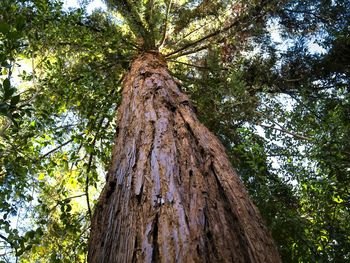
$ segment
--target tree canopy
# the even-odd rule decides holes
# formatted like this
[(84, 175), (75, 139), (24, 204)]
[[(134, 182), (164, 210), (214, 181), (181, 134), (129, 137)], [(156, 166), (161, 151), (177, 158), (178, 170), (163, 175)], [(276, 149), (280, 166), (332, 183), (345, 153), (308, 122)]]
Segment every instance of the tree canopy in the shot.
[(0, 262), (85, 262), (91, 215), (108, 166), (116, 127), (115, 110), (120, 105), (122, 80), (134, 57), (144, 51), (159, 50), (166, 58), (171, 71), (195, 105), (200, 120), (219, 137), (226, 148), (230, 158), (272, 233), (284, 262), (348, 262), (350, 257), (350, 192), (350, 92), (349, 87), (350, 67), (350, 2), (345, 0), (276, 1), (252, 0), (247, 1), (167, 0), (105, 0), (107, 8), (87, 12), (88, 1), (82, 1), (80, 8), (66, 8), (59, 0), (1, 0), (0, 5), (0, 240)]

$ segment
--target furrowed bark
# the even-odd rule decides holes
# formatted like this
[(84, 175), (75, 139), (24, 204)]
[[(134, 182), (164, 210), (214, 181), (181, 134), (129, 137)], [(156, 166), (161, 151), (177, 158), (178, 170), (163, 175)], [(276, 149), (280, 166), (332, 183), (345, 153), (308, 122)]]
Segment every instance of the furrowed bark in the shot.
[(257, 210), (250, 200), (238, 176), (233, 169), (219, 140), (199, 122), (188, 98), (181, 90), (178, 83), (171, 76), (167, 68), (165, 59), (157, 53), (145, 53), (136, 59), (124, 81), (123, 100), (118, 112), (118, 129), (112, 157), (112, 163), (107, 176), (107, 181), (95, 209), (92, 225), (88, 259), (89, 263), (152, 262), (259, 262), (264, 263), (281, 262), (276, 247)]

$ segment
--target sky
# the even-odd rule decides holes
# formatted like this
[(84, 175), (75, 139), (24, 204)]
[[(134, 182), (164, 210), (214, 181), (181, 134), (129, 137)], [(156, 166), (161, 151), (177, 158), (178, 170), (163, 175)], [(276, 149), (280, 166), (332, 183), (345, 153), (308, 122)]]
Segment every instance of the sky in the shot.
[[(102, 0), (92, 0), (88, 1), (90, 2), (87, 6), (87, 11), (88, 13), (92, 13), (94, 10), (99, 8), (105, 10), (107, 8), (105, 4)], [(64, 5), (62, 6), (66, 9), (73, 8), (78, 8), (80, 7), (79, 2), (79, 0), (64, 0)]]

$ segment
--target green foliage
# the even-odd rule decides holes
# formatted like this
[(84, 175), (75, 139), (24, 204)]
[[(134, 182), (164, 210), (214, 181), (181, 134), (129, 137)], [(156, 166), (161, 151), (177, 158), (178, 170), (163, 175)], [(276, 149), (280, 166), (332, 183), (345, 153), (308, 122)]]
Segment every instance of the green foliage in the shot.
[[(85, 262), (90, 216), (108, 166), (116, 123), (114, 114), (121, 100), (121, 83), (131, 61), (141, 51), (159, 49), (168, 59), (170, 71), (182, 82), (182, 87), (192, 99), (202, 122), (222, 140), (232, 161), (271, 230), (285, 262), (348, 262), (350, 255), (349, 222), (350, 134), (349, 57), (349, 1), (212, 1), (184, 0), (106, 1), (110, 9), (87, 14), (83, 8), (64, 10), (61, 1), (51, 0), (12, 1), (4, 0), (0, 2), (0, 255), (0, 262), (69, 262)], [(276, 39), (276, 32), (285, 44), (281, 45)], [(321, 52), (314, 51), (315, 42)]]

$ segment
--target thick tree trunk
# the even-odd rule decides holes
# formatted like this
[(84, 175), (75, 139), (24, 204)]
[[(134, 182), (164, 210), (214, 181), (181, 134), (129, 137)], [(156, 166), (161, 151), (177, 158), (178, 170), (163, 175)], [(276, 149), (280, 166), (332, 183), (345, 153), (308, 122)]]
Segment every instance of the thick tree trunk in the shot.
[(91, 235), (88, 258), (90, 263), (159, 262), (259, 262), (263, 263), (280, 262), (278, 253), (270, 234), (262, 221), (260, 214), (250, 200), (238, 176), (233, 169), (225, 153), (225, 149), (214, 135), (198, 121), (187, 96), (182, 93), (177, 82), (172, 78), (161, 55), (154, 53), (145, 53), (136, 59), (124, 81), (123, 98), (118, 114), (118, 130), (114, 148), (111, 167), (107, 177), (107, 182), (96, 207), (92, 223)]

